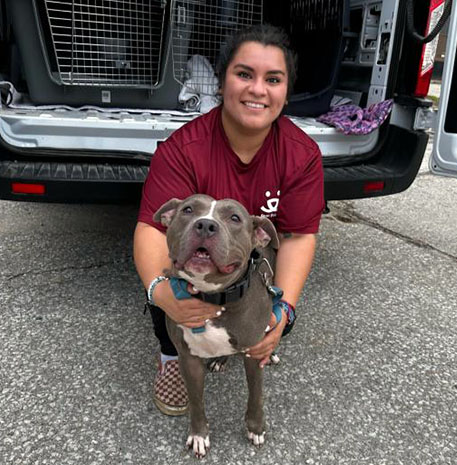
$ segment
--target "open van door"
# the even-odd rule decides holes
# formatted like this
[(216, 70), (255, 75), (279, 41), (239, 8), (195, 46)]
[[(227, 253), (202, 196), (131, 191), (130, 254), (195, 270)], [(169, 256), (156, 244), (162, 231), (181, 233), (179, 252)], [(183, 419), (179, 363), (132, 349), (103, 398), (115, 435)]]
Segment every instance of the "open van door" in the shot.
[(430, 160), (430, 169), (433, 173), (448, 176), (452, 176), (457, 177), (457, 65), (457, 1), (453, 2), (449, 24), (442, 81), (435, 137), (432, 153)]

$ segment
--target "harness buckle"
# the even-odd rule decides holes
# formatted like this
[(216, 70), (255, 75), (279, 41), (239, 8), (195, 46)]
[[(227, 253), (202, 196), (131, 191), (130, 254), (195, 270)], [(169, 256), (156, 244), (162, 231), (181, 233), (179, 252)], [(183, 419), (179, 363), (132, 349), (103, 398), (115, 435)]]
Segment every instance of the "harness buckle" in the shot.
[(267, 289), (271, 296), (272, 295), (274, 303), (275, 302), (280, 300), (280, 299), (283, 295), (283, 290), (277, 286), (269, 285), (268, 284)]
[[(274, 274), (273, 270), (269, 262), (266, 258), (262, 258), (262, 259), (258, 266), (259, 269), (259, 273), (261, 273), (262, 278), (266, 287), (268, 288), (272, 287), (272, 285)], [(267, 267), (267, 271), (266, 271), (262, 273), (260, 271), (260, 267), (261, 267), (263, 263), (265, 263)]]

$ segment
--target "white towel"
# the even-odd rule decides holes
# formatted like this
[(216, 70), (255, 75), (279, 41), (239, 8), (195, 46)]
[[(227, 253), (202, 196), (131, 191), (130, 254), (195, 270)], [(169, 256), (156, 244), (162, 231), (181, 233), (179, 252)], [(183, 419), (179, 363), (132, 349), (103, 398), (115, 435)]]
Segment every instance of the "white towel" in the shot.
[(212, 66), (205, 56), (198, 55), (193, 55), (188, 61), (186, 66), (189, 78), (185, 81), (178, 97), (178, 99), (185, 109), (193, 111), (198, 110), (203, 113), (206, 113), (219, 104), (220, 100), (217, 96), (219, 85), (218, 80), (214, 73)]

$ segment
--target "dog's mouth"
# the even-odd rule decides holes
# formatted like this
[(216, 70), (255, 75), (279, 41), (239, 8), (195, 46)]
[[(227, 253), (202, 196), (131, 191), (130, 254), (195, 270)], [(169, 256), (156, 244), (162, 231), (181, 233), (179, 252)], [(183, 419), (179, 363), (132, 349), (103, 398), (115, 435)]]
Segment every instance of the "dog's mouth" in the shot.
[(192, 257), (193, 258), (195, 258), (203, 260), (211, 260), (211, 257), (207, 249), (203, 247), (199, 247), (194, 253)]
[(206, 274), (218, 272), (224, 274), (229, 274), (234, 272), (241, 264), (240, 262), (234, 262), (226, 265), (224, 264), (216, 264), (207, 248), (199, 247), (193, 253), (188, 260), (181, 264), (180, 265), (176, 259), (174, 263), (176, 268), (195, 273)]

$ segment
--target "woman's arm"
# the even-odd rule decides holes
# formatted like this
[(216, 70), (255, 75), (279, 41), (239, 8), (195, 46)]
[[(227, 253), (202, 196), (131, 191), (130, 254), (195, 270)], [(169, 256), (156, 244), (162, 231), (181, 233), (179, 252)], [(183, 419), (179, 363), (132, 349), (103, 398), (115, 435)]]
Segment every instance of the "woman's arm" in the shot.
[[(157, 229), (150, 225), (142, 222), (138, 222), (134, 236), (134, 248), (133, 252), (136, 268), (145, 288), (148, 288), (153, 279), (163, 274), (165, 269), (170, 268), (171, 264), (168, 255), (168, 248), (165, 235)], [(153, 297), (155, 304), (165, 311), (170, 318), (176, 322), (191, 328), (202, 326), (207, 319), (216, 317), (221, 308), (194, 298), (182, 300), (175, 299), (169, 281), (162, 281), (155, 288)], [(189, 292), (194, 292), (189, 285)]]
[(283, 299), (295, 307), (298, 301), (303, 287), (310, 272), (314, 257), (316, 242), (316, 238), (314, 234), (304, 234), (304, 235), (284, 233), (280, 235), (280, 246), (277, 256), (275, 275), (275, 284), (284, 291)]
[[(133, 250), (134, 260), (137, 270), (145, 288), (148, 289), (149, 285), (154, 278), (163, 274), (165, 269), (170, 269), (171, 263), (168, 254), (168, 248), (165, 235), (157, 229), (146, 223), (142, 222), (138, 222), (135, 230), (134, 239), (134, 246)], [(156, 287), (159, 288), (160, 284)]]
[[(282, 233), (280, 235), (280, 247), (277, 255), (275, 275), (275, 284), (284, 291), (283, 299), (295, 307), (303, 287), (311, 269), (315, 251), (316, 242), (316, 238), (314, 234), (307, 234), (303, 235)], [(276, 325), (276, 320), (273, 314), (269, 326), (274, 328), (267, 333), (263, 340), (256, 345), (247, 350), (249, 356), (260, 360), (260, 366), (263, 368), (269, 361), (271, 354), (279, 343), (284, 328), (287, 322), (287, 318), (283, 310), (283, 316), (280, 322)]]

